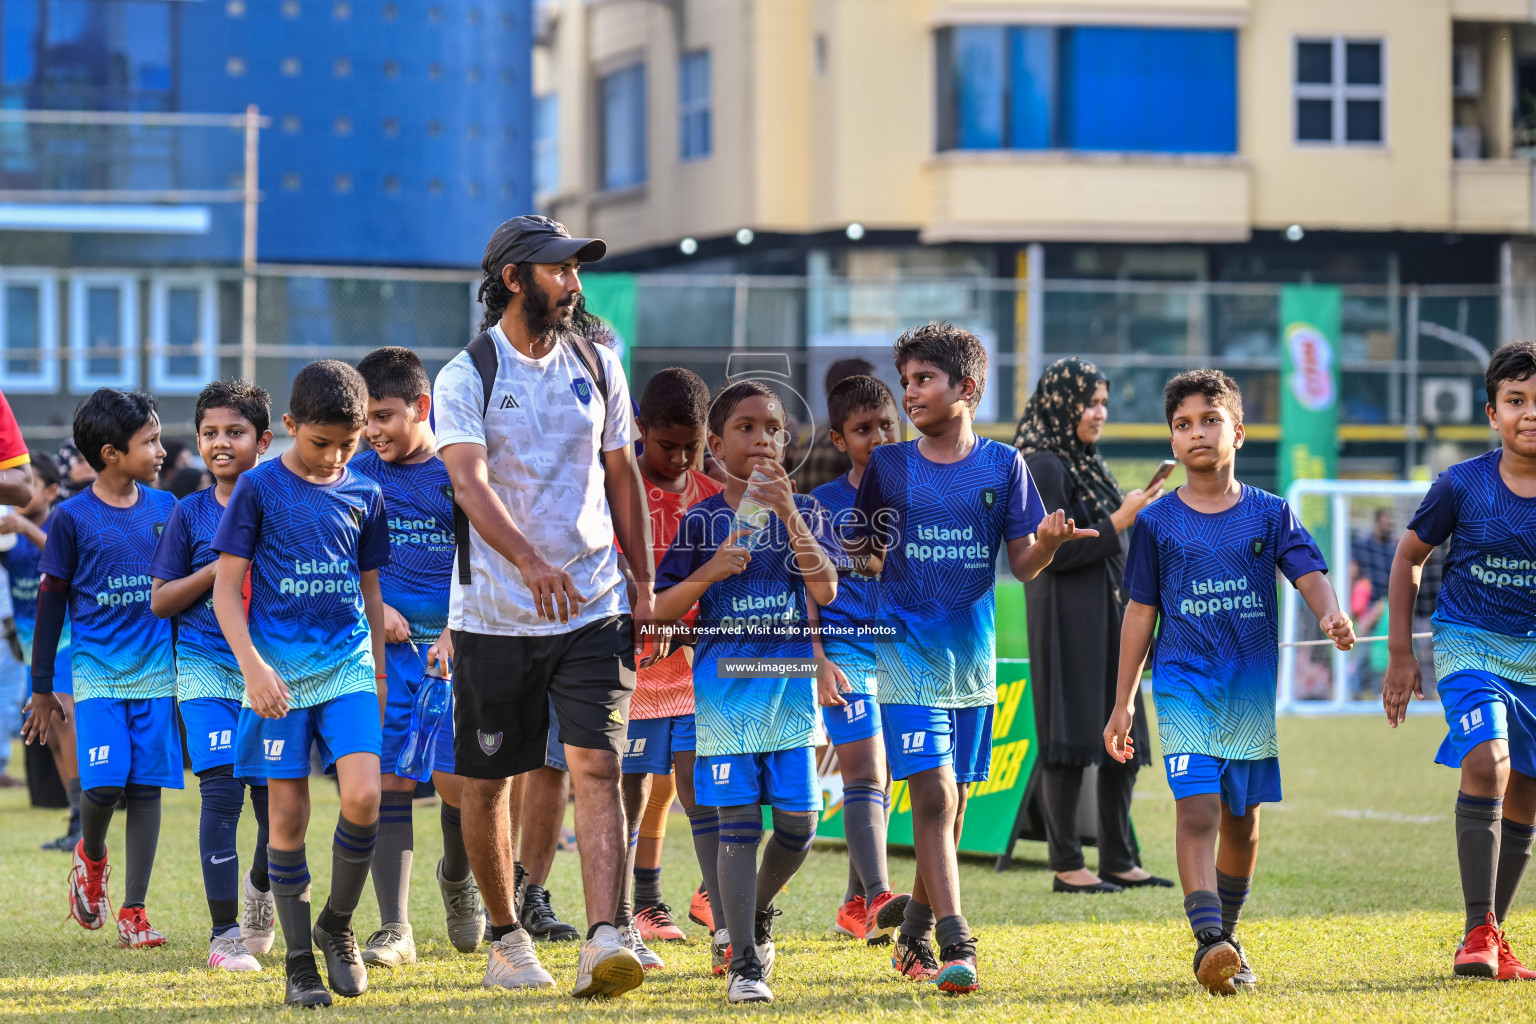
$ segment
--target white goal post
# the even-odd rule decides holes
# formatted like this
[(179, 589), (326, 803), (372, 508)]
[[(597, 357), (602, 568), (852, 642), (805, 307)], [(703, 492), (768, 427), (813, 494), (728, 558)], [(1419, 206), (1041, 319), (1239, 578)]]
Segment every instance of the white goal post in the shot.
[[(1380, 699), (1354, 699), (1349, 692), (1351, 658), (1363, 658), (1371, 644), (1385, 644), (1385, 639), (1369, 639), (1349, 653), (1317, 646), (1300, 636), (1303, 617), (1309, 614), (1296, 589), (1286, 584), (1283, 588), (1277, 711), (1286, 714), (1382, 714)], [(1299, 519), (1306, 498), (1320, 498), (1328, 501), (1329, 537), (1316, 537), (1329, 563), (1329, 576), (1341, 609), (1350, 609), (1350, 564), (1352, 557), (1350, 499), (1388, 499), (1395, 502), (1410, 501), (1416, 506), (1431, 484), (1427, 481), (1357, 480), (1297, 480), (1288, 489), (1285, 497)], [(1329, 653), (1331, 697), (1298, 693), (1298, 670), (1319, 662), (1323, 649)], [(1410, 701), (1410, 713), (1441, 713), (1438, 700)], [(1395, 528), (1393, 536), (1400, 538), (1406, 519)]]

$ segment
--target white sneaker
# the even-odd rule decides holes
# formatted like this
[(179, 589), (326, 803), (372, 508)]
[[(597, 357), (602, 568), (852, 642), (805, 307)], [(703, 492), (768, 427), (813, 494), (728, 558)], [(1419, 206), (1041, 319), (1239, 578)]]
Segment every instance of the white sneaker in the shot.
[(754, 945), (757, 958), (762, 963), (762, 975), (764, 980), (771, 977), (776, 957), (776, 949), (772, 936), (773, 920), (782, 913), (771, 907), (769, 911), (756, 911)]
[(583, 943), (579, 954), (577, 979), (573, 994), (578, 997), (615, 996), (628, 992), (642, 984), (645, 970), (636, 954), (626, 945), (624, 936), (612, 925), (604, 925), (599, 927), (594, 935)]
[(208, 964), (210, 968), (232, 971), (259, 971), (263, 968), (246, 946), (239, 931), (235, 930), (211, 938)]
[(243, 906), (240, 933), (245, 949), (253, 954), (260, 955), (268, 953), (273, 945), (275, 933), (275, 898), (271, 892), (262, 892), (253, 886), (248, 871), (243, 878)]
[(729, 972), (727, 995), (728, 1001), (732, 1004), (755, 1002), (762, 1003), (772, 1003), (774, 997), (766, 982), (766, 973), (762, 962), (750, 954), (740, 970), (733, 969)]
[(632, 922), (627, 928), (622, 930), (626, 945), (636, 956), (645, 970), (663, 969), (664, 964), (660, 957), (646, 945), (636, 923)]
[(776, 958), (776, 946), (771, 938), (762, 943), (754, 946), (758, 961), (761, 963), (764, 981), (771, 976)]
[(728, 931), (724, 926), (714, 932), (711, 938), (711, 969), (713, 975), (718, 976), (726, 974), (730, 966), (731, 954), (731, 941)]
[(487, 988), (503, 988), (511, 990), (555, 987), (554, 979), (540, 964), (531, 938), (525, 930), (519, 928), (502, 939), (491, 941), (487, 969), (481, 984)]

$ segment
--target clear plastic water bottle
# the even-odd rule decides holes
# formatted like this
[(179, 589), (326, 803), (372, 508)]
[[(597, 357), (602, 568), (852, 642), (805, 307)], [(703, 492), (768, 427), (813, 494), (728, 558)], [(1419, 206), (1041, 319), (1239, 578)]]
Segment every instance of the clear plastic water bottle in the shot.
[(438, 731), (447, 726), (444, 721), (452, 715), (452, 691), (448, 679), (428, 669), (423, 676), (413, 700), (408, 731), (397, 761), (396, 774), (418, 781), (426, 781), (433, 772)]
[(768, 477), (758, 469), (754, 469), (748, 479), (748, 486), (743, 495), (737, 508), (732, 531), (751, 530), (737, 541), (742, 546), (751, 551), (767, 536), (766, 528), (770, 522), (772, 514), (771, 509), (759, 500), (756, 485), (767, 482)]

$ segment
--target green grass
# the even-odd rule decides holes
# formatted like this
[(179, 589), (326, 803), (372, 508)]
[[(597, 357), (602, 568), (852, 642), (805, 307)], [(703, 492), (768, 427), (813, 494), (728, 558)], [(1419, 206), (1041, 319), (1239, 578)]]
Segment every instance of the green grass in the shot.
[[(1434, 717), (1416, 718), (1394, 734), (1377, 717), (1281, 722), (1286, 802), (1266, 810), (1257, 882), (1241, 932), (1263, 983), (1258, 994), (1216, 1001), (1196, 990), (1190, 972), (1191, 941), (1176, 890), (1141, 890), (1107, 898), (1050, 895), (1042, 845), (1020, 844), (1014, 870), (997, 875), (987, 861), (962, 866), (965, 908), (979, 937), (983, 988), (960, 1000), (897, 979), (884, 953), (832, 936), (829, 923), (842, 891), (847, 863), (837, 848), (818, 849), (783, 897), (774, 1006), (739, 1011), (726, 1006), (721, 982), (709, 976), (706, 943), (662, 946), (668, 968), (621, 1002), (588, 1005), (568, 997), (576, 963), (573, 945), (540, 948), (560, 988), (547, 994), (513, 995), (479, 989), (484, 955), (459, 955), (446, 943), (432, 870), (439, 848), (435, 807), (417, 807), (417, 862), (412, 907), (421, 962), (408, 969), (372, 972), (368, 994), (328, 1011), (337, 1018), (701, 1021), (734, 1018), (741, 1012), (799, 1022), (834, 1016), (872, 1021), (1101, 1019), (1150, 1021), (1364, 1019), (1529, 1019), (1532, 994), (1519, 986), (1454, 980), (1448, 972), (1461, 914), (1451, 821), (1456, 775), (1430, 763), (1443, 728)], [(205, 968), (207, 922), (197, 858), (195, 790), (169, 795), (149, 911), (171, 943), (159, 951), (120, 951), (107, 932), (87, 933), (64, 921), (66, 857), (38, 851), (37, 844), (61, 831), (57, 813), (29, 810), (16, 792), (0, 793), (0, 1019), (106, 1023), (192, 1020), (261, 1021), (281, 1011), (280, 957), (266, 957), (267, 970), (254, 977), (216, 976)], [(1143, 772), (1134, 811), (1146, 866), (1173, 875), (1171, 797), (1158, 766)], [(673, 905), (683, 905), (696, 878), (683, 817), (671, 822), (664, 885)], [(318, 784), (310, 842), (317, 903), (327, 890), (329, 837), (336, 811), (335, 793)], [(581, 917), (577, 858), (561, 853), (551, 882), (556, 906), (569, 920)], [(1517, 904), (1511, 930), (1516, 947), (1536, 955), (1536, 940)], [(899, 889), (911, 880), (912, 860), (893, 855), (892, 870)], [(369, 891), (357, 916), (362, 935), (377, 922)], [(250, 849), (250, 829), (243, 831), (242, 859)], [(121, 898), (120, 874), (110, 893)]]

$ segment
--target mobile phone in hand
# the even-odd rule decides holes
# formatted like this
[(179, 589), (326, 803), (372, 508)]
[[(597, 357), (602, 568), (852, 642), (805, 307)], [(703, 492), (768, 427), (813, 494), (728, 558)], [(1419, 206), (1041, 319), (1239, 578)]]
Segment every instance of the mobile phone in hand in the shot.
[(1143, 490), (1149, 492), (1154, 490), (1168, 478), (1176, 465), (1176, 461), (1172, 459), (1163, 460), (1154, 474)]

